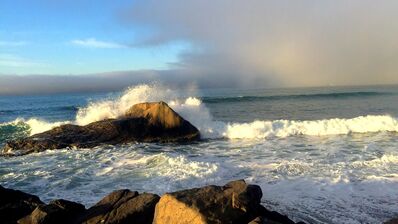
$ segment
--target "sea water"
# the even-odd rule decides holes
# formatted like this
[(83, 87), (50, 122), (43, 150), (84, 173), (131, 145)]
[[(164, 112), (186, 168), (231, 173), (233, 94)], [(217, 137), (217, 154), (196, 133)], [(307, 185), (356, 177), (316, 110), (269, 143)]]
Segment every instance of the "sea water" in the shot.
[(58, 198), (76, 201), (90, 206), (113, 190), (124, 188), (140, 191), (153, 192), (158, 194), (211, 184), (222, 185), (231, 180), (244, 179), (249, 183), (260, 185), (263, 191), (262, 203), (268, 208), (287, 215), (297, 221), (306, 221), (310, 223), (380, 223), (398, 215), (398, 86), (335, 87), (288, 89), (185, 89), (179, 90), (158, 84), (133, 86), (121, 92), (105, 93), (82, 93), (36, 96), (0, 96), (0, 146), (4, 145), (6, 141), (42, 132), (65, 123), (84, 125), (94, 121), (121, 116), (127, 108), (136, 103), (150, 101), (164, 101), (201, 131), (202, 141), (189, 144), (134, 143), (114, 146), (106, 145), (88, 149), (67, 149), (48, 151), (17, 157), (0, 157), (0, 185), (38, 195), (45, 202)]

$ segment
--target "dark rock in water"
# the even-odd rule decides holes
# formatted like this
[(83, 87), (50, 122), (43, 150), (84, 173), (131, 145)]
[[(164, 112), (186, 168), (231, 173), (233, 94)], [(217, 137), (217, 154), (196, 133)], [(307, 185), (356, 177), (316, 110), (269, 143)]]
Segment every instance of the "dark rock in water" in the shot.
[[(295, 224), (295, 222), (291, 220), (286, 216), (279, 213), (275, 211), (270, 211), (265, 208), (266, 207), (260, 206), (258, 212), (258, 213), (263, 221), (262, 223), (271, 224)], [(300, 224), (304, 224), (305, 223), (299, 222)]]
[(50, 224), (54, 223), (63, 224), (69, 224), (78, 223), (78, 220), (85, 211), (85, 207), (81, 204), (61, 199), (50, 202), (48, 205), (40, 205), (29, 215), (17, 221), (20, 224)]
[(385, 221), (384, 224), (398, 224), (398, 218), (394, 218), (390, 220), (389, 219), (386, 223)]
[(4, 154), (11, 153), (24, 154), (43, 151), (49, 149), (59, 149), (71, 147), (89, 148), (103, 144), (118, 144), (132, 142), (136, 141), (141, 142), (184, 142), (198, 140), (200, 136), (198, 129), (184, 119), (174, 111), (164, 102), (158, 102), (154, 103), (143, 103), (134, 105), (127, 111), (125, 116), (118, 119), (108, 119), (91, 123), (85, 126), (81, 126), (68, 124), (57, 127), (51, 130), (22, 139), (7, 142), (3, 150)]
[(274, 217), (269, 217), (265, 208), (260, 205), (260, 201), (262, 196), (262, 192), (260, 187), (256, 185), (248, 185), (242, 180), (237, 180), (229, 183), (222, 187), (218, 186), (206, 186), (201, 188), (197, 188), (170, 193), (163, 195), (156, 207), (154, 220), (153, 224), (180, 223), (204, 224), (207, 223), (248, 223), (255, 220), (257, 216), (259, 221), (266, 220), (273, 221), (267, 223), (295, 223), (290, 220), (275, 220)]
[(133, 192), (129, 190), (119, 190), (113, 192), (105, 197), (99, 202), (88, 210), (80, 222), (89, 224), (94, 223), (106, 223), (110, 224), (123, 223), (130, 223), (151, 224), (153, 220), (154, 210), (155, 212), (155, 207), (160, 198), (158, 195), (146, 193), (139, 194), (135, 191)]
[(31, 213), (36, 207), (40, 205), (44, 205), (44, 203), (36, 196), (25, 193), (21, 191), (9, 189), (0, 186), (0, 222), (5, 224), (10, 223), (14, 223), (21, 218)]

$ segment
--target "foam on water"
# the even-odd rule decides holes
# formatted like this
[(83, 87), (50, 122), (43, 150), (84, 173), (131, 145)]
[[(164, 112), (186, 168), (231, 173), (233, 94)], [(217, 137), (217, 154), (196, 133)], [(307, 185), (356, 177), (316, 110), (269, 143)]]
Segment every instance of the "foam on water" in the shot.
[[(49, 151), (13, 158), (0, 158), (0, 183), (6, 183), (5, 186), (22, 190), (39, 195), (46, 202), (59, 197), (84, 203), (89, 206), (111, 191), (124, 188), (161, 194), (166, 192), (212, 184), (222, 185), (230, 180), (244, 178), (250, 183), (258, 184), (262, 187), (264, 195), (262, 202), (271, 209), (287, 214), (297, 221), (304, 220), (310, 223), (379, 223), (393, 216), (398, 207), (395, 202), (398, 198), (397, 182), (398, 156), (393, 149), (393, 143), (385, 147), (386, 153), (378, 154), (379, 149), (377, 145), (370, 148), (359, 146), (365, 150), (363, 154), (346, 154), (338, 156), (332, 152), (341, 153), (334, 145), (325, 145), (327, 153), (309, 157), (304, 153), (299, 153), (295, 143), (306, 140), (296, 137), (280, 145), (280, 139), (272, 139), (273, 143), (264, 142), (259, 145), (236, 146), (227, 141), (216, 140), (188, 146), (178, 145), (135, 144), (120, 146), (102, 146), (93, 150), (89, 149)], [(294, 159), (287, 158), (284, 148), (288, 151)], [(382, 134), (379, 139), (387, 138)], [(315, 140), (311, 144), (319, 144)]]
[(265, 121), (256, 121), (249, 123), (240, 124), (238, 123), (228, 124), (223, 135), (229, 138), (265, 138), (269, 136), (285, 137), (295, 135), (309, 135), (313, 136), (334, 135), (356, 133), (363, 133), (387, 131), (392, 132), (398, 132), (398, 120), (388, 115), (381, 115), (377, 116), (373, 115), (363, 116), (350, 119), (338, 119), (340, 118), (310, 121), (293, 121), (287, 120)]
[(224, 168), (217, 163), (206, 161), (193, 157), (172, 152), (163, 152), (148, 154), (145, 149), (149, 144), (135, 144), (116, 148), (111, 146), (98, 147), (94, 150), (85, 149), (48, 151), (32, 154), (23, 157), (7, 158), (9, 159), (0, 158), (0, 183), (7, 183), (8, 187), (25, 190), (39, 195), (42, 200), (49, 201), (55, 198), (63, 198), (78, 201), (90, 206), (106, 194), (116, 189), (127, 188), (140, 191), (152, 192), (160, 194), (183, 187), (197, 187), (199, 183), (206, 183), (206, 180), (213, 180), (218, 179), (226, 173)]
[(217, 171), (218, 167), (216, 164), (212, 164), (204, 162), (190, 161), (187, 157), (182, 155), (174, 156), (167, 155), (166, 153), (162, 153), (154, 155), (143, 155), (139, 156), (134, 159), (121, 159), (115, 162), (110, 166), (105, 168), (96, 175), (109, 175), (114, 170), (122, 167), (132, 169), (145, 169), (143, 176), (150, 178), (163, 177), (172, 178), (175, 180), (183, 180), (187, 179), (191, 177), (199, 178), (203, 178)]

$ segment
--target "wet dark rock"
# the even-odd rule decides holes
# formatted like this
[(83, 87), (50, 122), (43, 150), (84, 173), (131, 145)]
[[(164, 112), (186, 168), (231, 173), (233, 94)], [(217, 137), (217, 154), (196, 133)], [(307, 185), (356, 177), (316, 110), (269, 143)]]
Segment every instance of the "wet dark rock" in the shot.
[[(258, 212), (258, 213), (263, 221), (263, 223), (276, 224), (295, 224), (295, 222), (290, 219), (286, 216), (279, 213), (275, 211), (270, 211), (265, 208), (266, 207), (260, 206)], [(299, 224), (303, 224), (305, 223), (301, 223)]]
[(103, 144), (117, 144), (133, 142), (186, 142), (200, 139), (199, 130), (175, 112), (164, 102), (156, 102), (154, 103), (143, 103), (134, 105), (126, 112), (125, 116), (117, 119), (108, 119), (95, 122), (82, 126), (69, 124), (60, 126), (48, 131), (41, 133), (22, 139), (7, 142), (3, 150), (3, 154), (14, 154), (19, 155), (43, 151), (49, 149), (76, 148), (91, 148)]
[(81, 204), (61, 199), (50, 202), (48, 205), (40, 205), (29, 215), (17, 221), (20, 224), (53, 224), (51, 223), (67, 224), (78, 223), (80, 217), (85, 211), (85, 207)]
[(105, 197), (99, 202), (88, 210), (81, 220), (81, 222), (89, 224), (94, 223), (106, 223), (110, 224), (117, 223), (130, 223), (151, 224), (153, 220), (154, 210), (155, 212), (155, 207), (160, 198), (158, 195), (146, 193), (139, 194), (139, 193), (135, 191), (125, 190), (119, 190), (113, 192)]
[(10, 223), (14, 223), (21, 218), (31, 213), (36, 207), (40, 205), (44, 205), (44, 203), (36, 196), (22, 192), (17, 190), (9, 189), (0, 186), (0, 222), (5, 224)]
[(398, 224), (398, 218), (395, 218), (391, 219), (385, 222), (384, 224)]

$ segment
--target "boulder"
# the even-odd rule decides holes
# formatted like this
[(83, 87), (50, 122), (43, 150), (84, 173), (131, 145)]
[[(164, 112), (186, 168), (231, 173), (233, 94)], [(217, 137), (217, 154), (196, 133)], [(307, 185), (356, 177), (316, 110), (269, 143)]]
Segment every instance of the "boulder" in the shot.
[(248, 185), (242, 180), (231, 182), (222, 187), (213, 185), (170, 193), (163, 195), (156, 207), (154, 220), (153, 224), (184, 223), (200, 224), (203, 223), (248, 223), (257, 216), (262, 194), (260, 187), (255, 185)]
[(153, 103), (143, 103), (134, 105), (126, 112), (125, 116), (115, 119), (108, 119), (95, 122), (82, 126), (69, 124), (60, 126), (48, 131), (25, 138), (7, 142), (3, 150), (4, 155), (10, 154), (19, 155), (51, 149), (74, 148), (91, 148), (103, 144), (119, 144), (133, 142), (186, 142), (200, 139), (199, 130), (175, 112), (164, 102), (155, 102)]
[(260, 187), (256, 185), (247, 185), (244, 180), (238, 180), (230, 182), (223, 186), (215, 186), (213, 185), (170, 193), (163, 195), (156, 206), (153, 223), (158, 224), (243, 224), (247, 223), (254, 224), (295, 224), (292, 220), (276, 212), (269, 211), (260, 204), (262, 196), (262, 192)]
[(85, 210), (84, 206), (78, 203), (73, 202), (61, 199), (50, 202), (48, 205), (40, 205), (29, 215), (17, 221), (20, 224), (50, 224), (54, 223), (65, 224), (78, 223), (79, 217), (83, 214)]
[(31, 213), (36, 207), (40, 205), (44, 205), (44, 203), (36, 196), (22, 192), (17, 190), (9, 189), (0, 186), (0, 222), (5, 224), (10, 223), (14, 223), (21, 218)]
[(139, 194), (139, 193), (135, 191), (125, 190), (119, 190), (113, 192), (105, 197), (99, 202), (88, 210), (81, 220), (81, 223), (85, 223), (89, 224), (94, 223), (105, 223), (110, 224), (119, 223), (117, 224), (126, 223), (130, 223), (151, 224), (153, 220), (153, 216), (156, 204), (160, 198), (158, 195), (146, 193)]

